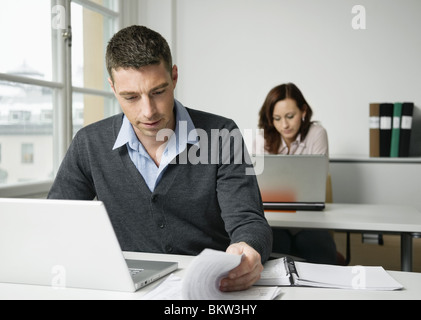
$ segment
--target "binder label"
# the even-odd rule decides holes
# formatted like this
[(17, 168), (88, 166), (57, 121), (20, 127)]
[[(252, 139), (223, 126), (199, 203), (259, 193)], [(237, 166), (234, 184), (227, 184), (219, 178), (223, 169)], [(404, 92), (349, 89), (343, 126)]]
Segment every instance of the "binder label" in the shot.
[(405, 129), (410, 130), (412, 127), (412, 116), (402, 116), (401, 127), (403, 129)]
[(383, 130), (392, 129), (392, 117), (380, 117), (380, 129), (385, 129)]
[(369, 118), (369, 128), (372, 129), (379, 129), (380, 127), (380, 118), (378, 117), (374, 117), (374, 116)]
[(393, 129), (398, 129), (400, 128), (400, 124), (401, 120), (400, 117), (394, 117), (393, 120)]

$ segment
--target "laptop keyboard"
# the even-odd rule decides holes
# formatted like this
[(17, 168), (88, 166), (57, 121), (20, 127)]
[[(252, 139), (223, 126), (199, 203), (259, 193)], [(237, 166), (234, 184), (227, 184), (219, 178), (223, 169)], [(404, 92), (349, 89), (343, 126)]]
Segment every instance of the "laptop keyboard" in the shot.
[(130, 268), (129, 269), (129, 270), (131, 274), (132, 277), (135, 276), (143, 271), (144, 271), (144, 269)]

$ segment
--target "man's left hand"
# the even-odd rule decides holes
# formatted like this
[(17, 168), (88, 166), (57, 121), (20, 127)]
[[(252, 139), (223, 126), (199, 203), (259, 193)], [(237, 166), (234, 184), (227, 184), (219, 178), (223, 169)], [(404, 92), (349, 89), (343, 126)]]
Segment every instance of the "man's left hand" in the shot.
[(221, 280), (220, 286), (220, 290), (225, 292), (238, 291), (245, 290), (251, 287), (254, 283), (260, 279), (261, 272), (263, 271), (263, 266), (261, 262), (261, 256), (257, 251), (247, 244), (243, 242), (239, 242), (241, 243), (236, 243), (229, 246), (226, 252), (232, 254), (236, 254), (240, 255), (244, 254), (241, 262), (239, 266), (229, 272), (228, 277)]

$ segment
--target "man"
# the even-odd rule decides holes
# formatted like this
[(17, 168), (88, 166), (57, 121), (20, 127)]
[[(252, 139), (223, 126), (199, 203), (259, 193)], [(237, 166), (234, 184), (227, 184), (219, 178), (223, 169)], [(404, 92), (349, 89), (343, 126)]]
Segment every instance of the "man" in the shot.
[[(247, 174), (246, 152), (241, 156), (242, 161), (238, 161), (238, 148), (234, 147), (237, 134), (225, 134), (239, 131), (233, 121), (215, 115), (186, 108), (173, 98), (178, 78), (178, 67), (173, 65), (169, 46), (161, 35), (145, 27), (133, 26), (119, 31), (109, 42), (106, 55), (107, 68), (110, 76), (109, 82), (124, 113), (90, 125), (79, 131), (71, 145), (61, 166), (49, 195), (50, 199), (72, 199), (91, 200), (95, 198), (104, 202), (123, 251), (138, 251), (196, 255), (206, 248), (221, 250), (236, 254), (244, 254), (242, 263), (221, 281), (221, 291), (233, 291), (246, 289), (259, 279), (263, 263), (268, 259), (272, 246), (272, 232), (263, 214), (260, 194), (255, 176)], [(242, 138), (240, 149), (245, 150)]]

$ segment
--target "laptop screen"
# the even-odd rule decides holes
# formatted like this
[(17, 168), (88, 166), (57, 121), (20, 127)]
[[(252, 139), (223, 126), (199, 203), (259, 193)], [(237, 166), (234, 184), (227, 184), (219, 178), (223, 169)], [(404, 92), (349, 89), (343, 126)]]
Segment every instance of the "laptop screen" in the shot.
[(317, 204), (317, 207), (325, 203), (326, 195), (326, 185), (328, 173), (328, 157), (324, 155), (262, 155), (253, 157), (253, 161), (262, 168), (261, 173), (256, 176), (259, 184), (263, 202), (265, 204), (288, 204), (296, 208), (308, 207), (312, 204)]

